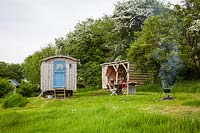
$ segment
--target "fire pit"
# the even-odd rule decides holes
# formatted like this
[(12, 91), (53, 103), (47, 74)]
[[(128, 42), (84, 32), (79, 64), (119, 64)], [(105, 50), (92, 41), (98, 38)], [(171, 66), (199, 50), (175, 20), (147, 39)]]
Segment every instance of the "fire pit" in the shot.
[(170, 93), (171, 91), (171, 89), (169, 88), (165, 88), (163, 89), (164, 93)]
[(163, 88), (163, 90), (166, 95), (163, 99), (162, 97), (162, 100), (172, 100), (176, 98), (172, 96), (169, 94), (172, 92), (172, 88)]

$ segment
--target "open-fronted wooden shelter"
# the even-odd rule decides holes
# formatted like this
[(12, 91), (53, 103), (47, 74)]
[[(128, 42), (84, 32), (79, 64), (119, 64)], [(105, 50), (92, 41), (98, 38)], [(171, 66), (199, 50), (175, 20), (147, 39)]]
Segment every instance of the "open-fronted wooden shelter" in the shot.
[(77, 87), (77, 64), (78, 60), (74, 58), (67, 56), (59, 55), (61, 56), (53, 56), (43, 59), (41, 63), (41, 95), (45, 96), (46, 94), (51, 95), (57, 97), (61, 94), (64, 98), (65, 97), (69, 95), (73, 95), (73, 91), (76, 91)]
[(137, 85), (141, 86), (145, 84), (146, 82), (151, 81), (152, 81), (152, 74), (150, 73), (145, 73), (141, 71), (135, 69), (133, 63), (129, 63), (128, 61), (122, 60), (123, 61), (118, 61), (106, 63), (102, 64), (102, 88), (105, 89), (107, 88), (107, 84), (108, 84), (110, 80), (114, 80), (115, 83), (119, 83), (121, 81), (128, 83), (129, 81), (136, 82), (137, 82)]

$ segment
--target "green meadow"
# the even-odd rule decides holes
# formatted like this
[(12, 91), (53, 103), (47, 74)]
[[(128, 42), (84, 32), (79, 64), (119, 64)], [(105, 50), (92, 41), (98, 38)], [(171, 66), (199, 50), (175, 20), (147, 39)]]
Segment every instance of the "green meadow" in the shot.
[[(128, 95), (110, 96), (110, 91), (102, 90), (83, 89), (73, 94), (75, 95), (64, 100), (54, 99), (48, 99), (33, 97), (35, 98), (29, 98), (29, 103), (25, 106), (5, 109), (1, 106), (0, 111), (0, 132), (5, 133), (38, 132), (36, 133), (53, 132), (58, 132), (75, 133), (79, 132), (86, 133), (100, 132), (104, 133), (108, 132), (119, 133), (139, 133), (143, 132), (148, 133), (192, 133), (196, 133), (200, 132), (200, 93), (176, 93), (176, 100), (165, 100), (167, 101), (160, 100), (160, 93), (152, 92), (139, 92), (135, 95)], [(161, 97), (165, 96), (163, 93)]]

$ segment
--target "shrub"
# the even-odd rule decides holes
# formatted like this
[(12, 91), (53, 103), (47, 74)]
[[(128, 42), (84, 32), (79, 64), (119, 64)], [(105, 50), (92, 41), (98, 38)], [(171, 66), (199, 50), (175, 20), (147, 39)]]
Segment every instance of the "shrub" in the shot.
[(10, 94), (6, 97), (5, 98), (2, 103), (2, 105), (4, 108), (19, 107), (25, 106), (28, 102), (28, 100), (24, 97), (21, 95), (17, 93), (13, 94)]
[(38, 96), (40, 91), (39, 86), (40, 85), (30, 83), (28, 82), (21, 82), (21, 83), (18, 89), (17, 88), (17, 92), (23, 96), (28, 97)]
[(0, 78), (0, 98), (6, 95), (13, 90), (13, 87), (12, 86), (7, 79)]
[(97, 86), (97, 88), (100, 88), (101, 84), (101, 65), (100, 67), (99, 63), (95, 62), (90, 62), (92, 61), (88, 62), (83, 65), (82, 65), (80, 69), (78, 69), (78, 83), (81, 84), (86, 87), (91, 86)]

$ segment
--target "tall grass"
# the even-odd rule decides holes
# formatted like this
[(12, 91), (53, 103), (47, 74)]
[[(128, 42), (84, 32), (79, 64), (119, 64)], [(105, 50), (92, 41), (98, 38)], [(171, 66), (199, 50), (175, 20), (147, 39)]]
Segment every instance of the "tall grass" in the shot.
[(197, 80), (193, 81), (183, 81), (178, 83), (174, 86), (174, 90), (177, 92), (187, 92), (196, 93), (200, 93), (200, 80)]
[(146, 84), (145, 86), (141, 86), (136, 88), (138, 90), (136, 91), (145, 92), (160, 92), (162, 90), (162, 86), (159, 84), (158, 83), (156, 84), (150, 83), (152, 84)]
[(79, 132), (83, 132), (87, 133), (94, 132), (103, 132), (101, 133), (110, 132), (114, 132), (112, 133), (119, 132), (156, 132), (169, 133), (173, 132), (180, 133), (191, 133), (189, 132), (198, 133), (200, 130), (200, 119), (180, 118), (175, 118), (164, 116), (157, 114), (146, 114), (133, 111), (125, 110), (128, 112), (126, 113), (121, 110), (115, 110), (104, 107), (100, 107), (92, 109), (62, 110), (49, 110), (38, 112), (18, 113), (14, 112), (2, 115), (1, 116), (1, 125), (0, 123), (1, 132), (42, 132), (72, 132), (70, 133)]

